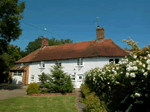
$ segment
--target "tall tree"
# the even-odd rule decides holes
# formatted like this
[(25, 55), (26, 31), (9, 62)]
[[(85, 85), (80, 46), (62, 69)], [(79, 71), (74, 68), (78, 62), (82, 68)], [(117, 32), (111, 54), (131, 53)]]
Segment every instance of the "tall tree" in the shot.
[[(39, 36), (38, 38), (33, 41), (29, 42), (28, 46), (25, 48), (25, 53), (23, 54), (26, 54), (26, 55), (31, 53), (32, 52), (33, 52), (41, 47), (42, 39), (43, 36)], [(52, 37), (53, 38), (49, 39), (49, 46), (58, 45), (66, 44), (69, 43), (73, 43), (73, 41), (69, 39), (65, 39), (57, 40), (56, 38)], [(23, 53), (23, 51), (21, 52)]]
[(7, 51), (7, 48), (8, 44), (12, 41), (10, 40), (15, 40), (19, 38), (19, 37), (22, 33), (22, 31), (19, 26), (20, 24), (19, 20), (23, 18), (23, 15), (22, 14), (25, 8), (25, 2), (20, 2), (22, 3), (18, 4), (18, 0), (0, 0), (0, 56), (2, 53), (2, 51)]
[(1, 64), (0, 71), (0, 82), (4, 82), (5, 81), (3, 80), (8, 81), (9, 74), (8, 73), (10, 68), (12, 68), (15, 64), (15, 62), (21, 58), (21, 56), (19, 52), (19, 48), (16, 46), (12, 45), (8, 45), (7, 50), (7, 52), (3, 52), (3, 53), (0, 57), (0, 66)]

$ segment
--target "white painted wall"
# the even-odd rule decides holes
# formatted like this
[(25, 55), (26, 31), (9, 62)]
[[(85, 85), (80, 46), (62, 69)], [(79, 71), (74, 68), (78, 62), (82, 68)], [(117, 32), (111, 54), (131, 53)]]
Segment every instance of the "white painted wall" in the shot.
[[(61, 60), (61, 64), (64, 68), (62, 69), (70, 75), (73, 75), (75, 72), (77, 77), (77, 74), (83, 74), (87, 71), (93, 68), (98, 67), (105, 67), (103, 66), (107, 63), (109, 63), (109, 59), (120, 59), (121, 61), (121, 57), (96, 57), (92, 58), (83, 58), (83, 66), (79, 68), (78, 69), (77, 63), (77, 59)], [(29, 70), (29, 81), (28, 79), (29, 85), (32, 81), (31, 80), (31, 75), (32, 75), (36, 76), (34, 78), (34, 82), (38, 82), (38, 75), (41, 75), (43, 71), (45, 73), (50, 73), (50, 68), (55, 65), (55, 61), (44, 61), (45, 65), (45, 68), (43, 69), (40, 68), (40, 62), (36, 62), (30, 63)], [(76, 88), (76, 85), (75, 86)]]

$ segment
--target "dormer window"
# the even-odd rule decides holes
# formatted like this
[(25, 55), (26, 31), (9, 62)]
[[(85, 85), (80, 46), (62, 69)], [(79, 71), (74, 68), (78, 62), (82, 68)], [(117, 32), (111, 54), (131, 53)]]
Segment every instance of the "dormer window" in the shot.
[(45, 64), (42, 60), (40, 66), (41, 68), (45, 68)]
[(78, 58), (77, 61), (77, 65), (83, 65), (83, 59), (82, 58)]

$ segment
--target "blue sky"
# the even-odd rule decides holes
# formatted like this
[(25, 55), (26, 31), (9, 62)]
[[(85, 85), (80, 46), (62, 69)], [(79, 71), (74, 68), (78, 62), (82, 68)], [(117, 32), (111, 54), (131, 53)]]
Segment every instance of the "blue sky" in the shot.
[[(23, 31), (21, 36), (15, 41), (13, 41), (10, 43), (19, 46), (23, 51), (31, 40), (32, 42), (41, 35), (50, 38), (54, 37), (57, 39), (70, 39), (74, 42), (88, 41), (96, 39), (96, 29), (94, 21), (95, 21), (97, 16), (100, 19), (97, 21), (97, 25), (105, 29), (105, 38), (110, 38), (118, 45), (122, 48), (126, 47), (131, 48), (131, 47), (126, 45), (126, 42), (121, 41), (124, 39), (130, 40), (128, 38), (129, 35), (134, 41), (138, 42), (139, 47), (142, 48), (149, 45), (150, 39), (150, 0), (41, 0), (25, 0), (26, 6), (24, 13), (24, 18), (20, 22), (20, 26)], [(43, 30), (47, 27), (47, 32)], [(20, 0), (19, 2), (25, 1), (24, 0)]]

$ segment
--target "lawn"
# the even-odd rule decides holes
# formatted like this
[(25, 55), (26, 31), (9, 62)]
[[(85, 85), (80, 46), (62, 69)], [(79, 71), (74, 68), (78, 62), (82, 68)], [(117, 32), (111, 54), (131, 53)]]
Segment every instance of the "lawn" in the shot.
[(59, 96), (39, 97), (24, 96), (11, 98), (6, 99), (2, 100), (0, 100), (0, 112), (78, 112), (75, 106), (75, 102), (76, 96), (75, 96), (69, 95), (71, 96)]

